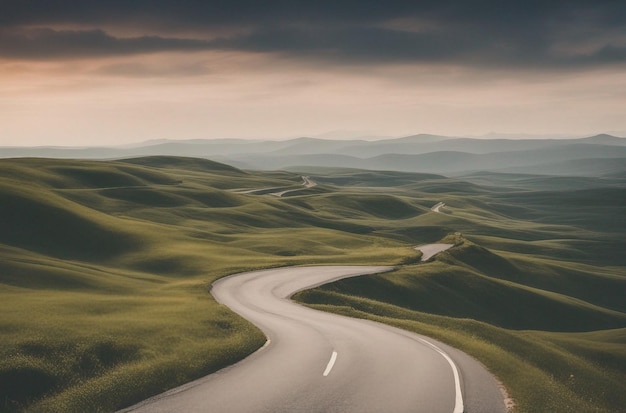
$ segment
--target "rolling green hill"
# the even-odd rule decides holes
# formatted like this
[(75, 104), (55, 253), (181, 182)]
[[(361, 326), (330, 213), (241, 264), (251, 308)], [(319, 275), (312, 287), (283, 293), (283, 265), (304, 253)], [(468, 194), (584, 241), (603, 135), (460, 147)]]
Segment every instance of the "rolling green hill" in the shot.
[(249, 173), (211, 161), (187, 158), (154, 157), (116, 161), (89, 161), (38, 159), (13, 159), (0, 161), (0, 295), (1, 299), (0, 340), (0, 412), (31, 408), (36, 411), (110, 411), (220, 368), (254, 351), (264, 340), (261, 333), (213, 301), (207, 293), (210, 283), (222, 275), (257, 268), (308, 263), (395, 262), (413, 253), (402, 243), (372, 235), (373, 229), (359, 222), (349, 223), (336, 216), (323, 216), (291, 199), (241, 193), (246, 190), (272, 187), (300, 188), (301, 176), (283, 172)]
[[(88, 161), (27, 158), (0, 160), (0, 389), (0, 411), (74, 412), (114, 410), (232, 363), (257, 349), (265, 340), (259, 331), (210, 298), (209, 283), (224, 275), (257, 268), (311, 264), (398, 264), (393, 273), (341, 281), (300, 295), (298, 299), (327, 310), (375, 319), (440, 338), (474, 355), (499, 376), (518, 403), (518, 412), (617, 411), (624, 403), (626, 306), (626, 262), (622, 257), (626, 190), (619, 178), (603, 177), (599, 186), (593, 177), (579, 187), (571, 180), (515, 174), (479, 173), (462, 180), (430, 174), (315, 168), (287, 171), (245, 171), (204, 159), (158, 156), (110, 161)], [(458, 246), (422, 265), (415, 245), (443, 240), (454, 242)], [(301, 175), (308, 175), (319, 185), (278, 197), (271, 193), (303, 187)], [(430, 210), (438, 201), (446, 204), (439, 214)]]
[[(626, 189), (618, 180), (607, 180), (594, 189), (573, 189), (571, 180), (549, 177), (482, 173), (470, 177), (483, 184), (473, 189), (470, 184), (461, 196), (458, 191), (459, 181), (422, 179), (414, 184), (386, 188), (385, 192), (433, 202), (432, 185), (447, 189), (436, 193), (446, 204), (441, 213), (425, 213), (400, 222), (405, 228), (386, 229), (386, 233), (417, 244), (430, 241), (425, 234), (444, 237), (443, 232), (456, 233), (443, 239), (457, 245), (429, 263), (406, 265), (390, 273), (348, 279), (298, 294), (296, 299), (322, 310), (380, 321), (441, 339), (477, 357), (502, 379), (517, 403), (516, 412), (568, 412), (572, 411), (601, 412), (623, 411), (626, 367), (625, 324), (626, 268), (623, 260), (626, 207), (623, 202)], [(361, 180), (347, 181), (348, 182), (360, 190), (363, 184)], [(371, 193), (377, 185), (372, 185), (366, 191)]]

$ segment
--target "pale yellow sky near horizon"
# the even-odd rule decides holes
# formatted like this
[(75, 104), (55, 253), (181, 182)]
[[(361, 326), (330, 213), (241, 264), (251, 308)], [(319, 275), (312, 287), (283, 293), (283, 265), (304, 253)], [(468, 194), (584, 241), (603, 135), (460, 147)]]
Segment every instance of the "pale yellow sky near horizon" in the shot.
[(128, 144), (153, 139), (246, 138), (281, 139), (291, 137), (320, 135), (333, 130), (362, 131), (370, 135), (401, 136), (422, 133), (456, 136), (481, 135), (492, 132), (507, 133), (592, 135), (597, 133), (626, 131), (626, 71), (608, 68), (576, 71), (492, 70), (439, 64), (326, 65), (316, 62), (289, 59), (270, 54), (243, 52), (206, 51), (189, 53), (161, 53), (103, 58), (79, 58), (61, 61), (0, 60), (0, 146), (66, 145), (75, 146)]

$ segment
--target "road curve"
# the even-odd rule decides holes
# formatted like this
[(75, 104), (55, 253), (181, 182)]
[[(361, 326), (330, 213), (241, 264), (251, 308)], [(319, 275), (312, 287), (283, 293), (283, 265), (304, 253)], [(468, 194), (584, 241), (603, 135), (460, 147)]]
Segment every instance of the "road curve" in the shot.
[(302, 176), (303, 181), (302, 183), (303, 187), (294, 189), (285, 190), (278, 192), (271, 193), (271, 195), (277, 196), (278, 197), (282, 197), (287, 194), (289, 193), (301, 191), (305, 189), (311, 188), (317, 186), (317, 183), (307, 176)]
[(198, 380), (149, 399), (122, 411), (127, 412), (209, 412), (213, 413), (294, 412), (345, 412), (480, 413), (505, 413), (502, 395), (494, 378), (477, 362), (465, 354), (433, 340), (382, 324), (317, 311), (297, 304), (289, 299), (295, 292), (343, 278), (386, 271), (391, 267), (338, 266), (293, 267), (242, 273), (215, 281), (211, 292), (217, 300), (260, 327), (269, 339), (264, 347), (241, 362)]
[(441, 212), (440, 209), (445, 206), (445, 203), (441, 202), (439, 202), (430, 209), (434, 212), (440, 213)]
[(423, 262), (427, 261), (436, 255), (453, 247), (455, 244), (445, 244), (439, 243), (441, 244), (430, 244), (422, 245), (415, 247), (415, 249), (421, 251), (423, 255), (422, 254), (421, 261)]

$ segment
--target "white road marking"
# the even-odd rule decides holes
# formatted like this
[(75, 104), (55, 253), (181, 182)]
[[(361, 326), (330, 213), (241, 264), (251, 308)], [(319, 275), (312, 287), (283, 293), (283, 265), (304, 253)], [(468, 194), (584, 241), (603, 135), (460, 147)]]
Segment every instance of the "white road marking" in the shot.
[(325, 370), (323, 374), (324, 377), (328, 376), (330, 373), (336, 361), (337, 357), (337, 353), (338, 352), (334, 351), (333, 352)]
[(444, 351), (434, 344), (426, 340), (417, 337), (416, 339), (428, 345), (443, 356), (449, 364), (453, 372), (454, 379), (455, 383), (455, 391), (456, 395), (455, 400), (455, 405), (453, 413), (464, 413), (464, 406), (461, 388), (459, 372), (455, 363)]

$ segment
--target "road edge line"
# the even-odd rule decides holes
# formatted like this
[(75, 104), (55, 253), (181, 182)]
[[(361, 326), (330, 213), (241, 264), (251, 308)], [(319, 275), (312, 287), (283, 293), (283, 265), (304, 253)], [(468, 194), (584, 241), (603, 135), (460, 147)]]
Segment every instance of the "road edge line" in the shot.
[(449, 364), (453, 372), (454, 379), (455, 383), (455, 390), (456, 394), (455, 401), (455, 407), (452, 413), (464, 413), (464, 405), (461, 387), (460, 382), (460, 375), (457, 366), (448, 354), (436, 345), (425, 339), (418, 337), (413, 337), (423, 343), (428, 345), (443, 356)]

